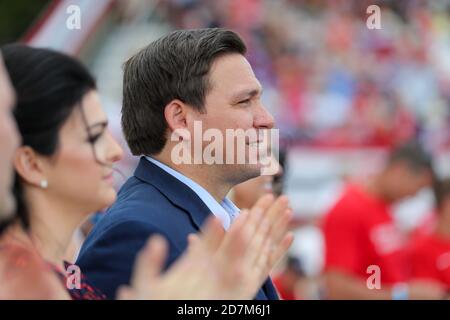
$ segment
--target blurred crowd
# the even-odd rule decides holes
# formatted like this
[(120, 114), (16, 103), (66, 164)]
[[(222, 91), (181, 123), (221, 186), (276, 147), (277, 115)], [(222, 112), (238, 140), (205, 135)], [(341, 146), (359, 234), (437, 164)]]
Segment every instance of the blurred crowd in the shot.
[[(239, 33), (249, 45), (249, 59), (264, 87), (266, 104), (275, 116), (285, 137), (293, 139), (297, 144), (327, 146), (391, 146), (414, 137), (422, 139), (431, 150), (438, 152), (450, 145), (449, 120), (450, 78), (449, 1), (332, 1), (308, 0), (221, 0), (215, 1), (193, 0), (173, 0), (168, 1), (158, 1), (157, 14), (176, 28), (190, 28), (222, 26), (231, 28)], [(381, 29), (370, 29), (365, 26), (369, 15), (366, 10), (370, 4), (378, 4), (381, 9)]]

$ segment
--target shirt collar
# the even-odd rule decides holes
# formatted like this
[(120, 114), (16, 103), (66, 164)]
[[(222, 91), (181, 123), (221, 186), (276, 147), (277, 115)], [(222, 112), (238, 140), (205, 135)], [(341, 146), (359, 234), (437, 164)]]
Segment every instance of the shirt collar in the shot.
[(232, 222), (237, 216), (240, 210), (235, 205), (232, 201), (225, 197), (220, 204), (218, 203), (210, 193), (196, 182), (177, 171), (173, 169), (159, 161), (153, 158), (146, 156), (146, 159), (171, 175), (194, 191), (198, 196), (205, 204), (214, 215), (221, 221), (224, 228), (226, 230), (229, 228)]

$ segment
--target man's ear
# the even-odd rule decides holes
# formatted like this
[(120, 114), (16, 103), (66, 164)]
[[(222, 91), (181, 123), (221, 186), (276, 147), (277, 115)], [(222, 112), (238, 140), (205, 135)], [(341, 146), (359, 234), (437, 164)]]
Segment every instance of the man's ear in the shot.
[(41, 157), (29, 146), (20, 146), (16, 151), (14, 157), (14, 165), (15, 169), (23, 180), (27, 183), (35, 186), (39, 186), (42, 180), (46, 180), (44, 172), (44, 168)]
[(170, 131), (173, 136), (174, 133), (178, 136), (182, 138), (182, 140), (190, 140), (190, 133), (189, 129), (193, 126), (193, 123), (196, 118), (194, 109), (178, 99), (174, 99), (165, 106), (164, 115)]
[(171, 131), (175, 131), (177, 129), (182, 129), (187, 127), (186, 114), (186, 105), (178, 99), (174, 99), (165, 106), (164, 114), (168, 127)]

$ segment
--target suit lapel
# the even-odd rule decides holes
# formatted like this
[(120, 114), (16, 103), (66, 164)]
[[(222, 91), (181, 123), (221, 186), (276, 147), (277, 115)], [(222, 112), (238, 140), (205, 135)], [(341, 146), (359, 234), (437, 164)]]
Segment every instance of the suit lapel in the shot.
[(140, 161), (134, 173), (134, 176), (142, 181), (152, 185), (160, 191), (164, 195), (175, 205), (189, 214), (199, 231), (205, 220), (211, 213), (209, 209), (192, 189), (159, 167), (144, 158), (146, 157), (141, 157)]

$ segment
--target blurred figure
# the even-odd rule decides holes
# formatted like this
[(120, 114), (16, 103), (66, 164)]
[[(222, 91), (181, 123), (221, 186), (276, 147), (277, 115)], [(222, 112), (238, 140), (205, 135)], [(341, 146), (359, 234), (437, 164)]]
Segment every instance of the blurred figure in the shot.
[[(37, 251), (65, 284), (69, 263), (64, 261), (64, 256), (74, 231), (91, 213), (109, 206), (117, 197), (113, 186), (112, 165), (121, 158), (122, 151), (108, 131), (106, 116), (102, 109), (96, 89), (95, 81), (86, 68), (73, 58), (55, 51), (14, 44), (1, 47), (7, 69), (17, 95), (17, 103), (14, 113), (22, 139), (22, 145), (16, 150), (14, 160), (15, 175), (14, 194), (17, 204), (17, 215), (3, 236), (4, 241), (12, 243), (20, 242)], [(80, 274), (80, 286), (70, 292), (73, 298), (103, 298), (103, 294), (85, 282)]]
[(231, 195), (231, 199), (236, 206), (241, 209), (250, 208), (255, 204), (260, 197), (266, 194), (282, 195), (283, 175), (284, 174), (282, 162), (284, 160), (284, 156), (282, 156), (282, 152), (280, 152), (280, 162), (274, 156), (272, 160), (279, 169), (275, 175), (262, 175), (239, 184), (234, 187), (230, 193)]
[(40, 257), (32, 250), (22, 243), (6, 243), (1, 235), (15, 215), (16, 202), (12, 193), (12, 187), (14, 174), (13, 165), (13, 159), (14, 153), (19, 144), (19, 135), (13, 115), (16, 97), (4, 65), (2, 55), (0, 54), (0, 165), (0, 279), (2, 279), (0, 289), (0, 300), (13, 298), (20, 299), (47, 299), (64, 297), (65, 293), (54, 275)]
[(437, 222), (433, 232), (431, 234), (420, 236), (412, 241), (411, 248), (411, 253), (412, 279), (425, 280), (436, 282), (444, 286), (448, 293), (450, 289), (450, 178), (441, 181), (437, 181), (434, 186), (434, 190), (436, 201), (436, 218)]
[[(243, 209), (252, 207), (260, 197), (266, 194), (273, 194), (277, 196), (282, 195), (284, 191), (284, 186), (287, 164), (287, 151), (282, 149), (279, 152), (278, 160), (274, 158), (273, 159), (279, 167), (278, 172), (274, 175), (263, 175), (249, 180), (239, 184), (232, 189), (229, 194), (230, 198), (237, 207)], [(294, 215), (289, 224), (289, 229), (294, 230), (302, 226), (312, 223), (316, 223), (317, 222), (306, 219), (299, 215)]]
[(298, 258), (292, 256), (288, 256), (284, 267), (278, 274), (273, 277), (274, 284), (277, 289), (280, 296), (283, 300), (295, 300), (304, 299), (298, 293), (299, 289), (300, 281), (305, 278), (305, 273), (302, 267), (301, 262)]
[[(438, 299), (443, 297), (444, 293), (441, 287), (430, 283), (412, 282), (407, 285), (409, 271), (405, 243), (401, 233), (394, 224), (391, 209), (393, 204), (407, 197), (415, 195), (421, 189), (431, 184), (433, 176), (432, 164), (429, 155), (416, 143), (412, 142), (401, 146), (392, 151), (384, 169), (365, 184), (353, 184), (348, 186), (344, 193), (331, 210), (325, 217), (323, 229), (325, 240), (325, 264), (324, 273), (326, 289), (326, 297), (333, 299), (404, 299), (425, 298)], [(370, 286), (379, 282), (379, 286), (374, 289)], [(379, 273), (374, 272), (374, 267)]]
[(254, 178), (240, 184), (233, 188), (231, 198), (233, 202), (237, 207), (242, 209), (247, 208), (251, 208), (262, 195), (267, 194), (273, 194), (273, 186), (274, 176), (268, 175), (263, 175), (256, 178)]
[(19, 137), (14, 119), (12, 113), (15, 102), (15, 95), (8, 76), (6, 72), (1, 54), (0, 55), (0, 147), (1, 145), (0, 155), (0, 223), (8, 219), (13, 215), (15, 208), (15, 201), (12, 193), (13, 173), (13, 167), (12, 162), (15, 149), (18, 145), (19, 141)]

